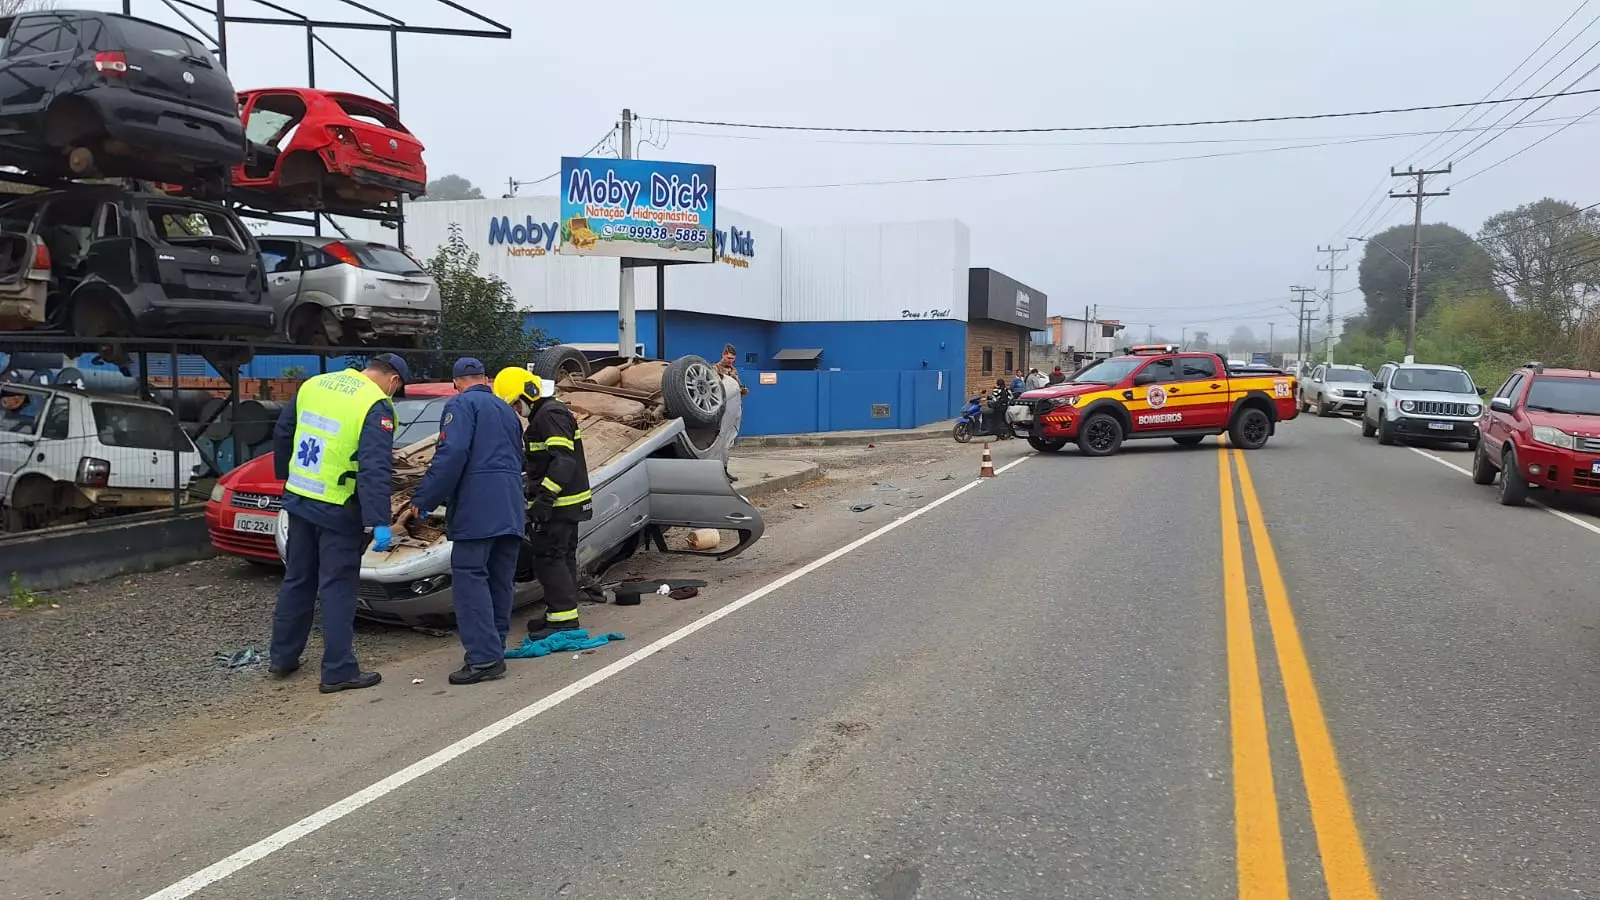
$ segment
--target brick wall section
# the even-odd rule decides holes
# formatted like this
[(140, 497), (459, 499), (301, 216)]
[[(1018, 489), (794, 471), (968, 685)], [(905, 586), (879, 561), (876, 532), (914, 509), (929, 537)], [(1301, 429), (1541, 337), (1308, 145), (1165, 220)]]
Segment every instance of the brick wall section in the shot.
[[(964, 400), (978, 394), (986, 394), (993, 389), (995, 378), (1005, 377), (1009, 380), (1015, 368), (1029, 369), (1028, 332), (1021, 327), (985, 319), (968, 322), (966, 357), (966, 392), (961, 399)], [(992, 372), (984, 373), (982, 366), (982, 352), (985, 347), (992, 349)], [(1005, 370), (1005, 353), (1009, 348), (1013, 353), (1012, 371)]]
[[(292, 400), (305, 378), (275, 378), (271, 379), (245, 378), (240, 380), (240, 400), (269, 400), (281, 402)], [(227, 397), (229, 392), (229, 384), (225, 379), (202, 377), (179, 377), (179, 387), (183, 389), (200, 389), (208, 391), (217, 397)], [(152, 389), (165, 389), (171, 386), (171, 378), (153, 376), (148, 380)]]

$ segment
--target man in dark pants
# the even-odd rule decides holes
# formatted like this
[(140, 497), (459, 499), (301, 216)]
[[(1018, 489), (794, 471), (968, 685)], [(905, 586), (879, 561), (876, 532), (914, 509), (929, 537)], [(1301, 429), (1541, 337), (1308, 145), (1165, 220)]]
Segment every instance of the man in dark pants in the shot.
[(493, 392), (527, 417), (523, 478), (527, 507), (528, 535), (533, 551), (535, 572), (543, 589), (546, 610), (543, 619), (529, 619), (529, 636), (536, 640), (579, 627), (577, 551), (579, 524), (592, 517), (592, 500), (581, 434), (571, 410), (554, 397), (554, 385), (522, 369), (507, 368), (496, 374)]
[(404, 361), (393, 354), (379, 354), (362, 371), (329, 372), (306, 381), (280, 415), (274, 430), (274, 469), (285, 482), (284, 507), (289, 519), (284, 576), (274, 615), (269, 671), (280, 678), (299, 670), (320, 596), (324, 647), (319, 691), (326, 693), (376, 686), (382, 679), (378, 673), (361, 671), (352, 649), (360, 565), (370, 528), (373, 550), (386, 551), (391, 545), (391, 491), (395, 421), (392, 398), (402, 392), (409, 371)]
[(465, 651), (464, 666), (448, 677), (451, 684), (464, 685), (502, 677), (505, 673), (504, 651), (510, 628), (515, 573), (524, 530), (522, 423), (511, 407), (493, 394), (481, 360), (463, 357), (454, 364), (453, 383), (460, 393), (445, 404), (433, 462), (414, 494), (415, 512), (422, 519), (442, 504), (447, 506), (446, 529), (451, 545), (453, 600), (458, 632)]

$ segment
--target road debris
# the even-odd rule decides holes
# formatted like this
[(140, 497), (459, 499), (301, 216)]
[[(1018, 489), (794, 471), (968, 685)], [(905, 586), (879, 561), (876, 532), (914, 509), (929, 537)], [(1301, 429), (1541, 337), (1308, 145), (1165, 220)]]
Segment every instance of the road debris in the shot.
[(411, 685), (421, 685), (424, 683), (424, 679), (419, 677), (415, 677), (411, 679)]
[(253, 648), (246, 648), (230, 653), (219, 651), (213, 654), (213, 660), (230, 670), (245, 668), (259, 664), (262, 660), (261, 655)]
[(867, 511), (873, 508), (877, 504), (871, 503), (858, 503), (850, 506), (850, 511), (858, 513)]

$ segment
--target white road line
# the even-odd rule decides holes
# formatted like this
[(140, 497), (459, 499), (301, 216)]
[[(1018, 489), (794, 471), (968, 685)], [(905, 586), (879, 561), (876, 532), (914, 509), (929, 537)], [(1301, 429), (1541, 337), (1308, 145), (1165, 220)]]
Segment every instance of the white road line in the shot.
[[(1529, 504), (1569, 523), (1596, 534), (1600, 534), (1600, 526), (1593, 522), (1586, 521), (1564, 511), (1553, 508), (1537, 500), (1529, 499)], [(1434, 454), (1415, 447), (1407, 447), (1406, 449), (1449, 468), (1461, 474), (1471, 477), (1471, 471)], [(1350, 424), (1360, 428), (1360, 421), (1350, 420)]]
[[(581, 679), (554, 692), (375, 783), (304, 818), (259, 841), (212, 864), (145, 898), (145, 900), (182, 900), (424, 776), (476, 748), (681, 641), (704, 628), (877, 539), (908, 522), (977, 487), (985, 479), (976, 479), (773, 581)], [(1036, 454), (1029, 454), (995, 469), (999, 476)]]

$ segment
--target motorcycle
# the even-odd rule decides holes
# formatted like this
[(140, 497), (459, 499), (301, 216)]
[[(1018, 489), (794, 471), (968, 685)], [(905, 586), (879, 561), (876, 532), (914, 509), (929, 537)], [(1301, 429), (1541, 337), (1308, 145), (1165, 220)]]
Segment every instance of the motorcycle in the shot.
[(968, 443), (976, 435), (986, 435), (993, 434), (997, 440), (1006, 440), (1016, 437), (1010, 425), (1005, 423), (1005, 410), (993, 412), (989, 415), (990, 421), (999, 420), (998, 432), (985, 425), (982, 407), (984, 399), (981, 395), (971, 398), (953, 427), (952, 436), (957, 443)]

